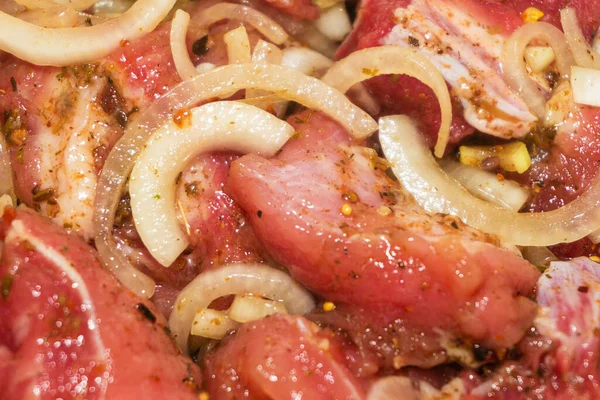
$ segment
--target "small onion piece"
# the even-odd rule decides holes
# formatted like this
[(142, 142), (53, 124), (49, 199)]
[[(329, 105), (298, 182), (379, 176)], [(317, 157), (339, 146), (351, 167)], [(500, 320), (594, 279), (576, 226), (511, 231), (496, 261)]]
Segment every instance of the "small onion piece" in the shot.
[(600, 107), (600, 70), (573, 66), (570, 79), (573, 97), (575, 103), (597, 107)]
[(92, 62), (102, 58), (118, 48), (123, 41), (136, 39), (152, 31), (167, 15), (175, 3), (175, 0), (138, 0), (129, 10), (119, 17), (94, 26), (71, 28), (43, 28), (26, 22), (0, 11), (0, 49), (10, 53), (21, 59), (37, 65), (64, 66)]
[(578, 22), (576, 13), (573, 8), (565, 8), (560, 11), (561, 20), (561, 24), (563, 28), (565, 37), (577, 65), (587, 68), (600, 69), (600, 54), (594, 51), (594, 50), (587, 41), (584, 36)]
[(392, 170), (404, 187), (426, 211), (436, 213), (447, 213), (459, 217), (467, 224), (484, 232), (498, 235), (508, 243), (524, 246), (547, 246), (565, 242), (572, 242), (581, 238), (600, 228), (600, 173), (584, 193), (574, 201), (556, 210), (542, 213), (516, 213), (474, 197), (461, 185), (442, 170), (429, 151), (412, 121), (406, 116), (381, 117), (379, 135), (382, 149), (387, 159), (392, 165)]
[(471, 193), (477, 197), (510, 210), (514, 212), (518, 212), (529, 198), (529, 191), (514, 181), (506, 180), (500, 181), (496, 174), (474, 167), (469, 166), (450, 160), (440, 160), (440, 165), (445, 172), (455, 179)]
[(186, 286), (181, 292), (177, 298), (169, 320), (169, 327), (177, 344), (185, 354), (188, 349), (188, 339), (192, 322), (197, 310), (201, 308), (206, 308), (214, 300), (220, 297), (234, 294), (241, 295), (250, 294), (274, 300), (283, 302), (288, 312), (292, 314), (305, 314), (314, 309), (315, 303), (310, 293), (288, 275), (282, 271), (260, 264), (233, 264), (202, 273)]
[(211, 309), (202, 309), (195, 313), (190, 332), (192, 335), (212, 339), (220, 340), (230, 331), (236, 329), (240, 324), (232, 319), (224, 312)]
[(536, 247), (528, 246), (520, 248), (521, 253), (524, 259), (528, 260), (532, 264), (542, 270), (548, 267), (551, 262), (560, 260), (546, 247)]
[(515, 31), (512, 34), (504, 44), (501, 59), (505, 78), (511, 87), (520, 94), (530, 109), (539, 119), (544, 119), (545, 112), (546, 97), (542, 90), (529, 76), (524, 58), (527, 47), (532, 40), (539, 39), (546, 42), (553, 50), (555, 55), (557, 68), (561, 78), (568, 78), (570, 69), (574, 62), (564, 35), (559, 29), (549, 23), (541, 22), (536, 22), (523, 25)]
[(117, 248), (112, 233), (116, 208), (127, 178), (142, 147), (152, 133), (172, 117), (174, 111), (188, 109), (198, 104), (238, 90), (250, 88), (267, 90), (273, 92), (286, 99), (298, 102), (310, 108), (324, 112), (337, 121), (355, 136), (365, 137), (378, 129), (377, 124), (370, 116), (350, 102), (343, 94), (328, 86), (319, 80), (282, 66), (244, 64), (219, 67), (181, 83), (152, 104), (145, 112), (138, 116), (135, 124), (129, 124), (125, 133), (114, 146), (106, 160), (98, 181), (94, 207), (95, 243), (103, 261), (122, 283), (136, 294), (150, 297), (154, 290), (154, 282), (149, 278), (134, 268)]
[(185, 126), (180, 126), (171, 119), (154, 132), (139, 154), (129, 180), (129, 188), (133, 218), (140, 237), (152, 256), (165, 267), (169, 267), (189, 244), (188, 236), (183, 231), (177, 218), (175, 184), (178, 175), (190, 158), (202, 152), (221, 151), (234, 151), (240, 153), (259, 153), (267, 157), (273, 156), (294, 133), (294, 127), (267, 112), (253, 106), (237, 102), (222, 101), (210, 103), (187, 111)]
[(246, 29), (242, 26), (237, 28), (229, 31), (223, 37), (226, 47), (228, 58), (228, 64), (243, 64), (252, 62), (250, 44)]
[(252, 63), (257, 64), (281, 64), (283, 53), (280, 48), (273, 44), (260, 39), (255, 46), (253, 50), (252, 57)]
[(289, 47), (284, 49), (281, 63), (285, 66), (295, 69), (309, 76), (317, 76), (322, 73), (333, 65), (333, 61), (320, 53), (304, 47)]
[(244, 323), (260, 319), (276, 313), (287, 314), (287, 310), (282, 302), (264, 299), (260, 297), (244, 295), (240, 296), (235, 296), (235, 297), (233, 302), (227, 313), (228, 317), (233, 320), (242, 323)]
[(284, 29), (273, 20), (264, 14), (250, 7), (237, 4), (227, 3), (219, 3), (205, 10), (200, 16), (193, 21), (203, 29), (208, 29), (214, 23), (224, 19), (233, 19), (248, 23), (258, 30), (266, 38), (273, 43), (280, 45), (288, 39), (288, 35)]
[(317, 29), (330, 39), (334, 41), (342, 41), (347, 34), (351, 31), (352, 25), (344, 3), (338, 3), (322, 11), (321, 15), (317, 21), (314, 22)]
[(191, 79), (199, 73), (190, 58), (187, 48), (186, 36), (190, 20), (190, 15), (186, 12), (180, 9), (178, 9), (175, 13), (171, 26), (170, 35), (170, 45), (175, 66), (178, 73), (182, 80)]
[(16, 204), (16, 198), (13, 181), (13, 173), (11, 165), (10, 156), (4, 134), (0, 134), (0, 196), (4, 195), (8, 195), (12, 198), (13, 204)]
[(335, 63), (322, 78), (323, 82), (345, 93), (354, 85), (372, 77), (385, 74), (404, 74), (417, 79), (431, 88), (437, 97), (441, 107), (441, 121), (434, 153), (439, 159), (443, 156), (447, 145), (452, 115), (452, 107), (450, 97), (446, 83), (443, 77), (432, 63), (422, 55), (413, 50), (397, 46), (381, 46), (360, 50)]
[(389, 377), (378, 378), (371, 387), (368, 393), (367, 400), (419, 400), (421, 397), (418, 389), (413, 386), (411, 379), (405, 376), (387, 376)]

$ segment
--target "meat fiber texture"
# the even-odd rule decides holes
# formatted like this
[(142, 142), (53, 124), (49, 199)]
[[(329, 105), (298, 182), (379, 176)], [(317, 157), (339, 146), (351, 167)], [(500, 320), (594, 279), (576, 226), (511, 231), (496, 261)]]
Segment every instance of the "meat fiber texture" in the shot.
[(339, 125), (318, 113), (306, 112), (289, 118), (299, 135), (289, 142), (275, 159), (267, 160), (256, 155), (245, 155), (232, 164), (226, 190), (246, 212), (258, 237), (274, 259), (287, 267), (291, 275), (323, 299), (352, 306), (351, 310), (368, 313), (371, 326), (387, 327), (396, 324), (394, 331), (400, 343), (437, 337), (437, 345), (401, 347), (394, 352), (396, 365), (430, 365), (445, 337), (496, 349), (509, 347), (517, 342), (531, 324), (536, 306), (529, 298), (539, 274), (536, 268), (509, 250), (501, 248), (497, 239), (468, 228), (457, 219), (443, 215), (428, 215), (383, 172), (386, 168), (373, 150), (351, 144), (346, 133)]
[(6, 208), (0, 230), (3, 241), (0, 268), (2, 279), (2, 296), (0, 300), (0, 391), (3, 399), (40, 398), (44, 399), (65, 398), (114, 399), (147, 398), (196, 399), (201, 380), (199, 368), (181, 354), (167, 332), (165, 321), (150, 303), (137, 297), (122, 287), (102, 266), (95, 251), (75, 235), (67, 233), (47, 219), (26, 208)]

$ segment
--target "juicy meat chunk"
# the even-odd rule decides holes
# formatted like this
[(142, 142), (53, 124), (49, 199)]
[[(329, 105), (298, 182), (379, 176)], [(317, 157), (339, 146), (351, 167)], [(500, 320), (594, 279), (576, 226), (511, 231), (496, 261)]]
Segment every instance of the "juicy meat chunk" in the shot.
[(435, 337), (442, 331), (453, 337), (495, 349), (511, 346), (518, 341), (531, 323), (536, 305), (528, 299), (539, 274), (535, 268), (514, 253), (500, 247), (496, 238), (471, 229), (452, 217), (441, 215), (428, 215), (383, 172), (387, 167), (370, 149), (352, 145), (342, 127), (320, 114), (306, 112), (289, 118), (298, 132), (298, 137), (289, 142), (275, 159), (267, 160), (256, 155), (243, 156), (232, 164), (227, 190), (246, 212), (259, 239), (274, 258), (288, 268), (291, 274), (312, 291), (328, 300), (360, 307), (377, 316), (377, 323), (383, 327), (395, 321), (410, 331), (420, 330)]
[(245, 324), (233, 335), (225, 339), (218, 349), (206, 358), (206, 388), (213, 400), (238, 398), (261, 399), (291, 399), (302, 398), (318, 400), (324, 399), (357, 400), (365, 398), (364, 390), (361, 383), (344, 365), (343, 354), (334, 336), (302, 317), (277, 314), (266, 318)]
[(201, 383), (199, 369), (181, 354), (171, 339), (165, 332), (165, 321), (148, 302), (138, 298), (120, 286), (112, 276), (103, 269), (95, 251), (75, 235), (67, 233), (47, 219), (25, 208), (14, 210), (7, 208), (0, 227), (0, 236), (3, 240), (0, 274), (2, 278), (2, 295), (0, 299), (0, 382), (3, 398), (12, 399), (39, 397), (45, 399), (63, 398), (114, 399), (149, 398), (197, 399), (197, 388)]

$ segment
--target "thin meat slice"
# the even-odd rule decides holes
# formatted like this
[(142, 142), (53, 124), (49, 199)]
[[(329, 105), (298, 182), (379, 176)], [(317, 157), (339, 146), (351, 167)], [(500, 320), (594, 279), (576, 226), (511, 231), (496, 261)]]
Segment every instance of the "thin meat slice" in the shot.
[(217, 350), (205, 359), (207, 380), (205, 387), (213, 400), (246, 398), (255, 400), (262, 399), (277, 400), (302, 398), (318, 400), (332, 399), (343, 400), (359, 400), (365, 398), (364, 390), (361, 383), (344, 365), (343, 355), (339, 345), (331, 334), (302, 317), (277, 314), (243, 325), (233, 336), (226, 338)]
[(7, 207), (0, 231), (3, 243), (0, 271), (2, 282), (0, 343), (2, 398), (13, 399), (36, 397), (44, 399), (65, 398), (111, 399), (150, 398), (196, 399), (200, 378), (199, 370), (190, 360), (183, 357), (165, 330), (165, 321), (148, 302), (138, 298), (123, 288), (103, 269), (95, 251), (76, 236), (65, 232), (49, 220), (21, 207), (15, 211)]
[[(256, 155), (246, 155), (233, 163), (226, 189), (247, 213), (258, 237), (273, 257), (288, 268), (292, 275), (314, 292), (326, 299), (363, 308), (370, 313), (372, 321), (381, 327), (396, 323), (398, 335), (419, 333), (437, 339), (438, 343), (459, 338), (464, 343), (476, 343), (492, 349), (501, 349), (516, 343), (531, 323), (536, 306), (529, 298), (540, 272), (513, 252), (500, 247), (496, 238), (471, 229), (450, 216), (427, 214), (385, 174), (386, 164), (372, 150), (352, 145), (343, 129), (321, 114), (306, 112), (289, 118), (298, 132), (298, 137), (289, 142), (275, 159), (267, 160)], [(397, 348), (395, 354), (401, 356), (395, 367), (407, 364), (429, 365), (427, 358), (415, 358)]]

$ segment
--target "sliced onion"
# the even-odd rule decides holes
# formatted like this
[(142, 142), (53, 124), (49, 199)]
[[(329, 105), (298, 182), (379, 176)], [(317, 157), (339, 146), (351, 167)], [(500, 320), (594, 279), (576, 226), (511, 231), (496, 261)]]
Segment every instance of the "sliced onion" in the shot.
[(10, 156), (7, 144), (5, 138), (4, 134), (0, 132), (0, 195), (9, 195), (11, 198), (14, 204), (16, 204), (16, 198), (13, 181), (13, 173), (11, 165)]
[(597, 230), (588, 235), (588, 238), (595, 244), (596, 244), (600, 243), (600, 230)]
[(284, 29), (273, 20), (262, 13), (250, 7), (237, 4), (225, 3), (219, 3), (205, 10), (194, 22), (204, 29), (208, 29), (214, 23), (224, 19), (233, 19), (248, 23), (254, 27), (266, 38), (273, 43), (278, 44), (282, 44), (287, 40), (288, 35)]
[(0, 49), (10, 53), (26, 61), (38, 65), (65, 66), (95, 61), (109, 54), (119, 47), (125, 40), (133, 40), (152, 31), (170, 11), (176, 0), (139, 0), (125, 13), (119, 17), (94, 26), (74, 28), (42, 28), (26, 22), (0, 11)]
[(238, 264), (225, 266), (221, 268), (205, 272), (197, 277), (183, 289), (177, 298), (171, 315), (169, 319), (169, 327), (177, 344), (183, 352), (187, 353), (190, 327), (196, 311), (201, 308), (207, 308), (212, 301), (220, 297), (233, 294), (241, 295), (248, 294), (265, 297), (269, 299), (283, 302), (287, 310), (292, 314), (305, 314), (314, 309), (315, 303), (310, 293), (285, 273), (265, 265), (255, 264)]
[(190, 19), (190, 15), (186, 12), (178, 8), (172, 21), (170, 33), (170, 45), (175, 66), (178, 73), (182, 80), (191, 79), (199, 73), (190, 58), (187, 48), (186, 36), (188, 29)]
[(320, 53), (304, 47), (289, 47), (283, 50), (282, 65), (295, 69), (309, 76), (318, 76), (333, 65), (333, 61)]
[(53, 8), (57, 5), (65, 6), (80, 11), (87, 9), (96, 3), (96, 0), (33, 0), (14, 0), (19, 4), (31, 10), (36, 9), (40, 9)]
[(529, 76), (524, 58), (525, 51), (530, 42), (536, 39), (544, 41), (553, 49), (556, 59), (556, 66), (562, 78), (567, 78), (574, 61), (566, 41), (565, 36), (559, 29), (548, 23), (542, 22), (536, 22), (523, 25), (512, 33), (504, 45), (501, 57), (504, 76), (510, 86), (519, 93), (532, 112), (539, 118), (543, 119), (545, 115), (546, 96), (541, 89)]
[(528, 260), (531, 264), (541, 269), (544, 269), (548, 267), (552, 261), (558, 261), (558, 258), (546, 247), (538, 247), (528, 246), (520, 248), (521, 253), (524, 259)]
[(476, 167), (467, 166), (457, 162), (449, 160), (441, 160), (440, 165), (444, 171), (466, 188), (470, 193), (479, 198), (510, 210), (514, 212), (518, 212), (529, 198), (529, 193), (527, 189), (515, 182), (510, 180), (499, 180), (497, 174), (486, 171)]
[(102, 259), (109, 270), (113, 272), (122, 283), (136, 294), (150, 297), (154, 290), (154, 282), (134, 268), (116, 247), (112, 233), (116, 208), (127, 178), (133, 167), (136, 158), (141, 148), (154, 131), (172, 117), (175, 111), (188, 109), (204, 101), (216, 98), (221, 95), (248, 88), (262, 89), (277, 93), (280, 97), (297, 102), (311, 108), (328, 114), (356, 137), (366, 137), (377, 129), (377, 124), (370, 116), (347, 100), (344, 95), (320, 81), (288, 68), (274, 65), (229, 65), (216, 68), (192, 79), (181, 83), (155, 102), (131, 124), (109, 154), (99, 178), (96, 192), (94, 223), (96, 228), (95, 243)]
[(576, 64), (582, 67), (589, 68), (600, 69), (600, 54), (595, 52), (585, 38), (578, 23), (576, 12), (573, 8), (565, 8), (560, 11), (561, 18), (561, 22), (566, 40), (575, 60)]
[(351, 31), (352, 27), (351, 22), (344, 3), (338, 3), (322, 11), (321, 15), (317, 21), (314, 22), (317, 29), (330, 39), (334, 41), (342, 41), (347, 34)]
[(283, 53), (281, 49), (273, 44), (265, 41), (261, 39), (258, 41), (253, 50), (252, 57), (252, 63), (257, 64), (281, 64)]
[(186, 111), (189, 121), (182, 127), (171, 119), (154, 132), (139, 154), (129, 180), (129, 189), (133, 219), (141, 239), (152, 256), (162, 265), (169, 267), (189, 244), (188, 236), (182, 229), (178, 220), (175, 207), (176, 201), (176, 183), (177, 177), (190, 158), (202, 152), (221, 151), (227, 150), (242, 153), (259, 153), (267, 157), (273, 156), (294, 133), (294, 128), (286, 122), (256, 107), (242, 103), (225, 101), (211, 103)]
[(430, 213), (448, 213), (459, 217), (467, 224), (482, 231), (500, 236), (508, 243), (525, 246), (547, 246), (565, 242), (572, 242), (581, 238), (600, 228), (600, 173), (584, 193), (574, 201), (556, 210), (542, 213), (515, 213), (498, 206), (479, 199), (468, 193), (466, 189), (442, 170), (431, 155), (415, 126), (407, 116), (391, 116), (380, 118), (379, 137), (383, 151), (395, 174), (402, 184), (414, 197), (417, 202)]
[(600, 70), (573, 66), (572, 69), (570, 81), (573, 95), (573, 100), (575, 103), (593, 106), (600, 107)]
[(228, 58), (228, 64), (242, 64), (251, 62), (251, 50), (248, 36), (246, 30), (243, 26), (241, 26), (228, 32), (224, 36), (224, 40), (226, 47)]
[(111, 16), (117, 16), (127, 11), (133, 4), (136, 0), (97, 0), (91, 8), (92, 14), (110, 17)]
[(398, 46), (382, 46), (356, 51), (333, 65), (321, 80), (327, 84), (345, 93), (354, 85), (372, 77), (385, 74), (404, 74), (416, 78), (433, 90), (439, 101), (441, 110), (441, 123), (435, 148), (435, 155), (440, 158), (443, 156), (448, 140), (452, 114), (452, 107), (449, 92), (444, 78), (430, 61), (418, 52)]

